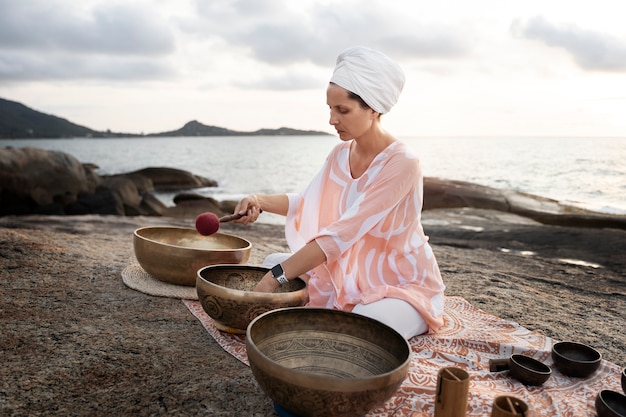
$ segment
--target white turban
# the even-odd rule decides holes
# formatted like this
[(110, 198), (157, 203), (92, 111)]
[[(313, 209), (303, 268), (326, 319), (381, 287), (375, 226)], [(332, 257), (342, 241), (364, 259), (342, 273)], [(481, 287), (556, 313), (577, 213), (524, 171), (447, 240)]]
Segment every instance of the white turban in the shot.
[(335, 69), (330, 81), (359, 96), (375, 111), (382, 114), (387, 113), (396, 104), (405, 82), (405, 75), (399, 65), (382, 53), (366, 47), (352, 47), (344, 51), (338, 56)]

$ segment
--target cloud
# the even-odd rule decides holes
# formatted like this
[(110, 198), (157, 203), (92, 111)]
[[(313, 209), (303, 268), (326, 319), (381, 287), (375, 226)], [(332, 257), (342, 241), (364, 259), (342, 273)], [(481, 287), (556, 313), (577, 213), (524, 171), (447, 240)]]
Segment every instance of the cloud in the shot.
[(538, 41), (550, 46), (564, 49), (571, 55), (576, 63), (583, 69), (591, 71), (626, 71), (626, 40), (596, 31), (586, 30), (573, 25), (558, 25), (551, 23), (543, 17), (537, 16), (525, 22), (516, 21), (512, 26), (512, 32), (516, 35), (526, 39)]
[(324, 78), (316, 78), (309, 71), (287, 70), (275, 75), (270, 75), (254, 80), (249, 80), (235, 81), (235, 85), (239, 86), (246, 89), (262, 89), (276, 91), (288, 91), (308, 89), (313, 89), (320, 90), (325, 88), (328, 76)]
[(94, 56), (87, 59), (76, 55), (57, 52), (53, 53), (39, 54), (26, 53), (21, 51), (0, 51), (0, 80), (9, 81), (64, 80), (106, 79), (110, 81), (138, 81), (160, 79), (172, 77), (177, 73), (176, 69), (171, 67), (167, 62), (157, 61), (136, 57)]
[[(472, 51), (466, 37), (459, 29), (436, 23), (423, 22), (381, 0), (360, 1), (349, 0), (339, 3), (274, 0), (191, 0), (187, 2), (172, 2), (156, 0), (137, 0), (132, 2), (97, 0), (68, 1), (64, 0), (0, 0), (0, 81), (77, 79), (126, 80), (133, 81), (188, 74), (210, 74), (219, 60), (222, 70), (227, 65), (259, 66), (258, 80), (252, 82), (259, 87), (299, 90), (318, 85), (314, 77), (303, 73), (313, 68), (331, 70), (338, 52), (350, 46), (363, 45), (382, 50), (397, 60), (449, 60), (465, 56)], [(232, 68), (227, 79), (219, 79), (220, 83), (238, 85), (239, 68)], [(220, 55), (224, 50), (229, 56)]]
[(15, 2), (11, 0), (0, 0), (0, 80), (6, 81), (48, 79), (124, 79), (133, 80), (173, 75), (172, 68), (158, 59), (172, 53), (176, 48), (173, 34), (166, 21), (145, 7), (103, 2), (90, 7), (90, 3), (26, 0)]
[(162, 55), (170, 53), (174, 50), (174, 39), (166, 21), (160, 18), (148, 8), (135, 5), (112, 4), (105, 2), (96, 4), (91, 8), (85, 10), (80, 7), (80, 3), (52, 1), (22, 0), (18, 2), (10, 0), (0, 0), (0, 46), (4, 49), (24, 49), (38, 51), (58, 50), (81, 53), (103, 53), (117, 55), (139, 54), (144, 55)]
[(210, 35), (219, 37), (229, 44), (249, 50), (251, 55), (262, 62), (274, 65), (282, 65), (303, 62), (308, 62), (321, 66), (332, 66), (337, 53), (350, 46), (363, 45), (380, 49), (397, 58), (427, 59), (432, 58), (454, 58), (468, 54), (471, 48), (458, 28), (454, 29), (438, 24), (428, 24), (419, 21), (409, 14), (394, 10), (386, 3), (380, 1), (358, 2), (345, 2), (329, 4), (315, 4), (297, 9), (289, 8), (292, 3), (274, 0), (257, 9), (252, 14), (247, 8), (249, 3), (257, 3), (251, 0), (231, 2), (231, 7), (217, 7), (213, 1), (199, 1), (198, 15), (202, 22), (201, 26), (209, 29)]

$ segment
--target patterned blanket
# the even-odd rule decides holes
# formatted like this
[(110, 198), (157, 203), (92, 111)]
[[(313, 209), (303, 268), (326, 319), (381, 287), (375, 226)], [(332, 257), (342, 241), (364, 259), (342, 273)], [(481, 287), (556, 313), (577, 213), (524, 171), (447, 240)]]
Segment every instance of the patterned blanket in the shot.
[[(550, 353), (555, 340), (528, 330), (516, 323), (504, 320), (478, 309), (461, 297), (447, 297), (445, 307), (445, 325), (437, 334), (413, 337), (409, 341), (413, 354), (408, 376), (394, 396), (384, 404), (370, 413), (369, 417), (396, 416), (424, 417), (433, 415), (437, 373), (440, 368), (450, 366), (464, 368), (470, 375), (470, 383), (467, 416), (489, 416), (494, 398), (499, 395), (513, 395), (525, 401), (536, 416), (565, 417), (596, 416), (594, 402), (598, 392), (604, 389), (621, 391), (620, 380), (621, 368), (614, 364), (603, 360), (599, 370), (590, 377), (582, 379), (568, 377), (560, 373), (553, 365)], [(507, 371), (494, 373), (489, 371), (489, 358), (507, 358), (513, 354), (522, 354), (533, 357), (552, 367), (553, 372), (549, 380), (540, 387), (526, 386), (509, 377)], [(188, 309), (202, 324), (208, 332), (227, 352), (248, 365), (245, 343), (245, 335), (234, 335), (218, 331), (198, 301), (183, 300)]]

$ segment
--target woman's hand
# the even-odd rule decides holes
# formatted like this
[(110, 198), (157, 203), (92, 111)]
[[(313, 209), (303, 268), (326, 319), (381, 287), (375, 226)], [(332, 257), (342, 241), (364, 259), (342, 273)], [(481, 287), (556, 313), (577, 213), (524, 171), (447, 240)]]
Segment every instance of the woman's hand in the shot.
[(255, 222), (262, 211), (258, 199), (255, 195), (249, 195), (242, 199), (237, 205), (233, 213), (242, 214), (242, 217), (233, 221), (235, 223), (246, 225)]
[(263, 276), (263, 277), (258, 283), (254, 289), (255, 292), (260, 292), (273, 293), (277, 289), (280, 284), (272, 275), (271, 270)]

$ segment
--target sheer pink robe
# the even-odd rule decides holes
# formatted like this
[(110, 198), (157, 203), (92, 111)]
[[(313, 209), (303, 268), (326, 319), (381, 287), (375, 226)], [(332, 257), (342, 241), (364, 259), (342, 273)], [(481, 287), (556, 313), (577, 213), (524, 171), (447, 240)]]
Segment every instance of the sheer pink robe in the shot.
[(289, 194), (289, 208), (286, 221), (286, 238), (291, 250), (296, 251), (314, 238), (327, 256), (326, 262), (310, 271), (309, 288), (309, 306), (340, 309), (350, 311), (357, 304), (367, 304), (387, 297), (405, 300), (415, 308), (428, 324), (431, 332), (437, 330), (443, 323), (443, 284), (436, 260), (420, 223), (423, 194), (423, 180), (419, 160), (402, 142), (396, 141), (377, 156), (363, 175), (356, 179), (352, 178), (349, 165), (350, 142), (342, 142), (332, 150), (321, 170), (301, 194)]

